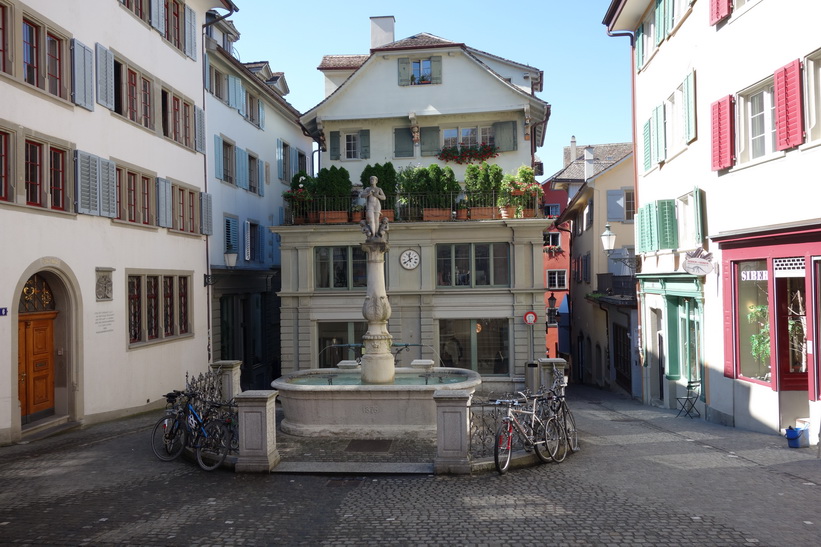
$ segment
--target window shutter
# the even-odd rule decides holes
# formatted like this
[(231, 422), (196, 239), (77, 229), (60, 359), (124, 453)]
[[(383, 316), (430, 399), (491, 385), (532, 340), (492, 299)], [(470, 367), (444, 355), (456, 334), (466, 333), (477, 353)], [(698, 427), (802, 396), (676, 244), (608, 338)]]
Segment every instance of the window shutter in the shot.
[(250, 261), (251, 257), (251, 231), (252, 227), (250, 221), (244, 221), (244, 257), (245, 261)]
[(76, 212), (82, 214), (97, 215), (99, 210), (98, 187), (98, 182), (99, 164), (98, 157), (83, 151), (75, 150), (75, 180)]
[(666, 145), (665, 116), (665, 110), (664, 105), (658, 105), (653, 112), (653, 152), (652, 150), (653, 155), (652, 159), (654, 164), (662, 162), (666, 159)]
[(710, 19), (709, 21), (711, 26), (716, 24), (730, 16), (732, 5), (732, 0), (710, 0), (709, 11), (710, 9)]
[(114, 110), (115, 106), (114, 95), (114, 57), (110, 50), (109, 50), (97, 42), (96, 47), (97, 92), (97, 102), (110, 110)]
[(243, 116), (247, 116), (247, 99), (245, 91), (243, 82), (238, 77), (236, 80), (238, 106), (237, 106), (239, 113)]
[(409, 86), (411, 82), (411, 70), (410, 59), (406, 57), (398, 59), (398, 85), (403, 86)]
[(665, 23), (666, 27), (665, 31), (665, 35), (669, 35), (672, 31), (674, 27), (675, 21), (675, 15), (674, 4), (675, 0), (664, 0), (665, 6)]
[(259, 125), (260, 129), (265, 129), (265, 110), (263, 101), (260, 99), (257, 104), (258, 104), (258, 115)]
[(645, 237), (645, 218), (644, 207), (641, 207), (636, 213), (634, 217), (634, 240), (636, 243), (636, 253), (642, 253), (646, 250)]
[(200, 204), (201, 208), (200, 217), (201, 233), (204, 235), (213, 235), (213, 200), (212, 195), (201, 191), (200, 196)]
[(685, 142), (688, 144), (696, 138), (696, 122), (695, 101), (696, 97), (695, 92), (695, 81), (694, 72), (690, 72), (685, 78), (683, 86), (684, 118), (684, 130)]
[(278, 179), (283, 180), (285, 179), (284, 167), (283, 148), (283, 143), (281, 139), (277, 139), (276, 160), (277, 158), (277, 173)]
[(366, 159), (370, 158), (370, 130), (360, 130), (359, 133), (360, 159)]
[(643, 43), (644, 39), (644, 26), (643, 24), (638, 27), (636, 34), (635, 46), (636, 62), (636, 70), (642, 68), (644, 61), (644, 47)]
[(412, 134), (410, 128), (406, 127), (394, 128), (394, 156), (398, 158), (413, 157), (414, 155), (414, 147)]
[(287, 175), (289, 184), (293, 179), (298, 169), (299, 150), (295, 147), (291, 146), (290, 149), (290, 158), (289, 167), (290, 171)]
[(330, 160), (340, 160), (340, 133), (337, 131), (330, 131), (330, 141), (329, 145), (330, 149)]
[(493, 128), (495, 144), (500, 152), (517, 150), (517, 136), (516, 131), (517, 125), (515, 121), (509, 121), (507, 122), (497, 122), (493, 124)]
[(646, 205), (644, 220), (646, 234), (645, 237), (645, 251), (656, 251), (659, 249), (658, 240), (658, 218), (657, 203), (653, 202)]
[(210, 64), (209, 57), (206, 51), (203, 56), (203, 63), (204, 75), (205, 89), (208, 91), (213, 93), (213, 90), (211, 86), (211, 77)]
[(223, 153), (223, 143), (221, 138), (219, 135), (215, 135), (214, 138), (215, 142), (214, 151), (215, 171), (214, 175), (216, 179), (222, 180), (224, 176)]
[(238, 104), (237, 87), (238, 80), (235, 76), (227, 75), (227, 79), (228, 105), (233, 108), (238, 108), (239, 102)]
[(432, 56), (430, 60), (431, 72), (431, 84), (442, 84), (442, 56)]
[(225, 248), (224, 252), (238, 252), (238, 220), (235, 218), (225, 218), (225, 229), (224, 236), (225, 240), (224, 243)]
[(420, 130), (420, 140), (421, 156), (434, 156), (439, 154), (440, 150), (439, 127), (422, 127)]
[(674, 249), (678, 248), (678, 234), (676, 214), (676, 205), (675, 200), (660, 200), (657, 202), (658, 244), (658, 249)]
[(72, 63), (72, 101), (76, 104), (90, 111), (94, 111), (93, 84), (93, 53), (91, 49), (75, 39), (71, 39)]
[(654, 16), (655, 38), (656, 45), (659, 45), (664, 39), (666, 35), (664, 0), (655, 0)]
[(801, 61), (797, 59), (776, 71), (774, 75), (774, 86), (776, 121), (776, 150), (784, 150), (798, 146), (804, 142)]
[(266, 181), (265, 178), (265, 162), (258, 158), (257, 163), (257, 190), (259, 196), (264, 196), (264, 189)]
[(173, 227), (172, 220), (173, 220), (172, 205), (172, 186), (170, 180), (158, 177), (157, 180), (157, 217), (159, 226), (169, 228)]
[(694, 246), (701, 246), (704, 238), (703, 231), (702, 202), (700, 189), (696, 186), (693, 191), (693, 222)]
[(238, 188), (249, 189), (248, 155), (247, 151), (237, 146), (235, 148), (236, 170), (236, 184)]
[(100, 216), (111, 218), (117, 218), (117, 187), (116, 166), (115, 162), (101, 158), (99, 161), (100, 168), (99, 172), (100, 206)]
[(647, 120), (643, 127), (643, 161), (644, 171), (646, 172), (650, 170), (652, 166), (652, 157), (651, 120)]
[(194, 119), (195, 125), (195, 150), (200, 153), (205, 153), (205, 121), (204, 110), (195, 105), (195, 115)]
[(734, 160), (734, 119), (733, 112), (734, 100), (732, 94), (715, 102), (711, 106), (711, 121), (712, 125), (711, 132), (711, 158), (712, 170), (720, 170), (732, 167)]
[(624, 221), (625, 217), (625, 203), (624, 192), (621, 190), (607, 190), (607, 221)]
[(161, 35), (165, 36), (165, 30), (166, 24), (165, 17), (164, 2), (161, 0), (150, 0), (150, 20), (152, 27), (159, 31)]
[(196, 12), (193, 9), (186, 5), (185, 8), (185, 54), (189, 57), (196, 61), (197, 57)]

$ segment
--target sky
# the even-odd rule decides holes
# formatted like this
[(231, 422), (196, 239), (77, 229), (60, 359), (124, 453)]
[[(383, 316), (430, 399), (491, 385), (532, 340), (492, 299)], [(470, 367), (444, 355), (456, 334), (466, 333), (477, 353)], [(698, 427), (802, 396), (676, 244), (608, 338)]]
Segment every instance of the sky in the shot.
[(542, 70), (544, 74), (544, 90), (536, 95), (553, 106), (544, 143), (536, 152), (543, 163), (546, 177), (562, 168), (563, 147), (568, 146), (573, 135), (579, 145), (627, 142), (631, 140), (630, 86), (631, 52), (628, 37), (608, 37), (602, 21), (611, 0), (516, 0), (505, 2), (436, 0), (417, 0), (413, 2), (388, 2), (381, 0), (282, 2), (271, 0), (233, 0), (239, 9), (231, 18), (241, 35), (235, 47), (242, 62), (268, 61), (273, 71), (283, 72), (291, 92), (284, 98), (301, 112), (306, 112), (324, 99), (323, 74), (316, 69), (325, 54), (368, 54), (370, 47), (370, 16), (395, 16), (395, 40), (424, 32)]

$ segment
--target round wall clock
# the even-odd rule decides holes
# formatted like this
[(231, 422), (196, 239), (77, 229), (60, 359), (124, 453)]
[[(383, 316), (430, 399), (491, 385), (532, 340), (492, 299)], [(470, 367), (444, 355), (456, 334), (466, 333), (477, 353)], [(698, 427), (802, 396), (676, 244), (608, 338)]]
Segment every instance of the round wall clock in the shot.
[(409, 249), (402, 252), (400, 256), (400, 263), (402, 267), (408, 270), (415, 269), (419, 265), (420, 261), (420, 256), (418, 252), (412, 249)]

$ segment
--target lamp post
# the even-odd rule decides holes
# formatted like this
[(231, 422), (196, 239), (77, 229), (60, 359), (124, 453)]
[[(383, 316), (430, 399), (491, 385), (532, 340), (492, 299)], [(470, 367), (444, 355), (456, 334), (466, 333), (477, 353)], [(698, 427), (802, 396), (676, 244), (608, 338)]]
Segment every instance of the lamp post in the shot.
[(604, 232), (600, 236), (603, 249), (609, 260), (612, 260), (620, 263), (630, 269), (631, 273), (636, 271), (636, 261), (635, 257), (629, 256), (613, 256), (615, 246), (616, 234), (611, 231), (609, 223), (606, 223)]
[[(558, 316), (556, 305), (557, 300), (553, 291), (547, 301), (548, 305), (546, 324), (546, 337), (549, 343), (549, 328), (551, 324), (556, 324)], [(550, 349), (551, 348), (547, 347), (547, 355), (549, 358)]]

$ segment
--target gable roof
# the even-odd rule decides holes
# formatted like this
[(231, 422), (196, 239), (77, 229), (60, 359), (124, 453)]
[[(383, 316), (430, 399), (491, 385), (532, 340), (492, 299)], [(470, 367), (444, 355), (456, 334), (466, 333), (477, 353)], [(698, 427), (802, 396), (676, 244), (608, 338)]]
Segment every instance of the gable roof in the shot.
[[(556, 183), (584, 183), (587, 178), (592, 178), (620, 161), (633, 152), (633, 143), (613, 143), (611, 144), (585, 145), (575, 147), (578, 154), (576, 158), (570, 158), (571, 147), (564, 147), (564, 167), (551, 176), (546, 182), (551, 184)], [(592, 169), (588, 173), (588, 177), (585, 177), (586, 164), (584, 150), (589, 147), (593, 149), (593, 160), (591, 164)]]

